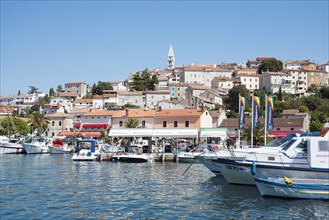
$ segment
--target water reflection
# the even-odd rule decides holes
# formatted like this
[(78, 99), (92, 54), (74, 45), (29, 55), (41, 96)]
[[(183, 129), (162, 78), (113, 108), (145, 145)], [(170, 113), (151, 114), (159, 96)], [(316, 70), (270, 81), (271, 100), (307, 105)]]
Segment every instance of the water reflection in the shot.
[(229, 185), (224, 178), (215, 176), (200, 164), (193, 165), (185, 172), (189, 165), (169, 162), (163, 163), (145, 163), (141, 164), (100, 162), (74, 162), (70, 159), (70, 155), (8, 155), (0, 157), (1, 172), (0, 177), (1, 189), (1, 219), (27, 219), (34, 218), (73, 219), (80, 218), (113, 219), (143, 219), (147, 218), (168, 219), (183, 219), (187, 218), (206, 219), (248, 219), (299, 218), (304, 219), (328, 217), (329, 203), (325, 201), (315, 200), (288, 200), (262, 197), (256, 187), (246, 186)]

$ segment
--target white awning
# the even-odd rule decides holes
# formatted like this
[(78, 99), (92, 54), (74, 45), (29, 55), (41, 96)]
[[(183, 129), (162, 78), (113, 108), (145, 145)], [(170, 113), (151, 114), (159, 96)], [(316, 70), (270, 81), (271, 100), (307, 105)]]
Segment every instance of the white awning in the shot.
[(152, 137), (172, 137), (189, 138), (197, 138), (198, 136), (198, 129), (190, 129), (192, 128), (186, 129), (169, 129), (163, 128), (165, 129), (154, 129)]
[(153, 132), (153, 129), (141, 128), (125, 128), (123, 129), (111, 129), (109, 133), (109, 136), (114, 137), (151, 137)]
[(227, 135), (227, 132), (225, 131), (221, 131), (209, 130), (205, 130), (207, 131), (202, 131), (200, 132), (200, 136), (201, 138), (206, 137), (219, 137), (223, 140), (226, 139)]
[(121, 129), (111, 129), (109, 133), (110, 138), (111, 137), (171, 137), (176, 138), (174, 137), (181, 138), (197, 138), (198, 136), (198, 129), (189, 129), (191, 128), (185, 129), (170, 129), (162, 128), (164, 129), (158, 128), (160, 129), (140, 128), (123, 128)]

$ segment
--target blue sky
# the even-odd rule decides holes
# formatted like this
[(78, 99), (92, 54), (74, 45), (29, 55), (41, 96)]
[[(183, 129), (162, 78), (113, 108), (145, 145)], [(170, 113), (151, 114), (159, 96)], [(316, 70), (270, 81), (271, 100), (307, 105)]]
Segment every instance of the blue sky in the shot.
[(184, 1), (5, 1), (1, 0), (1, 84), (0, 95), (17, 94), (18, 90), (24, 93), (28, 92), (30, 86), (36, 86), (40, 91), (48, 93), (50, 88), (56, 89), (58, 85), (74, 81), (84, 81), (91, 85), (100, 81), (114, 81), (125, 80), (129, 74), (147, 68), (165, 68), (169, 47), (173, 45), (177, 65), (183, 65), (207, 63), (240, 62), (262, 56), (271, 56), (281, 60), (296, 59), (310, 59), (321, 65), (329, 60), (328, 27), (328, 1)]

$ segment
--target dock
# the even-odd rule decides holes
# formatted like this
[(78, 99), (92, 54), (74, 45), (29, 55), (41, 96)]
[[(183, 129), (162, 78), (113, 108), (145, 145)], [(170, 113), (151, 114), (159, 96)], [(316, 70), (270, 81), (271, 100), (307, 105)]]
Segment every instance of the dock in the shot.
[[(155, 161), (158, 162), (177, 162), (177, 156), (172, 153), (152, 153)], [(112, 161), (112, 155), (117, 154), (115, 153), (102, 153), (100, 161)]]

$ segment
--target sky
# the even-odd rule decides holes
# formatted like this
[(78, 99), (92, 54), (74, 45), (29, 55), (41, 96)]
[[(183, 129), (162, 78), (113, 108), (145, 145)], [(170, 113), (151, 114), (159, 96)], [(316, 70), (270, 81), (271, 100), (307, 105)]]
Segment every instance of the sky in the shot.
[(329, 60), (329, 14), (329, 0), (275, 1), (153, 1), (65, 1), (61, 0), (55, 1), (1, 0), (1, 69), (0, 96), (15, 95), (19, 92), (27, 94), (30, 85), (36, 87), (38, 91), (48, 93), (50, 88), (56, 89), (59, 84), (63, 86), (67, 82), (83, 81), (92, 86), (99, 81), (107, 82), (125, 80), (132, 73), (146, 69), (166, 68), (169, 46), (173, 46), (176, 65), (207, 64), (217, 64), (231, 62), (245, 62), (261, 57), (274, 57), (281, 60), (309, 59), (321, 65)]

